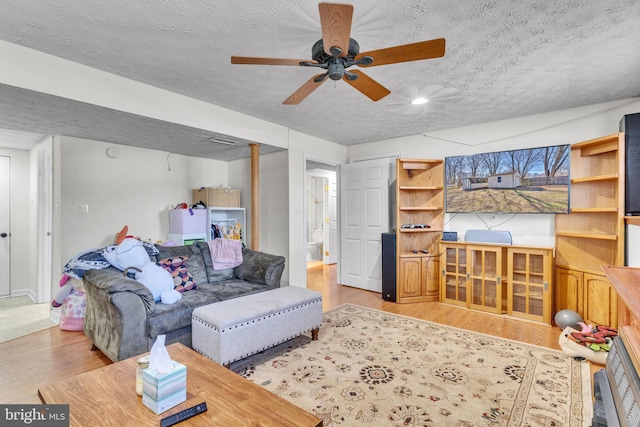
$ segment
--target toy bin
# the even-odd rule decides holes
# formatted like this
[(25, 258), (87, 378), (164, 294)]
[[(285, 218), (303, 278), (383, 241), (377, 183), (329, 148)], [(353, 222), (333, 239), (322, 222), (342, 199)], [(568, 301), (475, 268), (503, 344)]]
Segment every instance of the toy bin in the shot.
[(172, 209), (169, 214), (169, 219), (170, 223), (169, 228), (169, 233), (184, 234), (206, 233), (207, 229), (206, 221), (207, 219), (207, 214), (206, 209)]

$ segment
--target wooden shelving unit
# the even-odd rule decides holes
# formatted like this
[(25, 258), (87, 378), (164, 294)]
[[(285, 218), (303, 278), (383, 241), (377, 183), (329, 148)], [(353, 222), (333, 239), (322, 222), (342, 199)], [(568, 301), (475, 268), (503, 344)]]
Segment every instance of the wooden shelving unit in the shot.
[(397, 286), (396, 299), (398, 303), (434, 301), (439, 301), (439, 259), (437, 255), (437, 244), (441, 237), (443, 229), (444, 187), (444, 160), (412, 159), (397, 159), (396, 170), (397, 200), (396, 223), (396, 244)]
[(578, 312), (586, 322), (611, 326), (618, 324), (615, 316), (617, 303), (613, 289), (600, 268), (604, 265), (624, 265), (624, 193), (625, 140), (622, 132), (571, 145), (571, 168), (570, 213), (565, 215), (556, 215), (556, 298), (555, 310), (570, 309)]

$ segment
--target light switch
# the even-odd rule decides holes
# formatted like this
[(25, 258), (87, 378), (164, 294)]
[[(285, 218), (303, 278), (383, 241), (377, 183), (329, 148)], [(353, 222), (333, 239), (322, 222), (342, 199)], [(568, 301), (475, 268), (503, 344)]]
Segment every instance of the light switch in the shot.
[(76, 214), (79, 215), (87, 215), (88, 213), (88, 205), (77, 205), (76, 208)]

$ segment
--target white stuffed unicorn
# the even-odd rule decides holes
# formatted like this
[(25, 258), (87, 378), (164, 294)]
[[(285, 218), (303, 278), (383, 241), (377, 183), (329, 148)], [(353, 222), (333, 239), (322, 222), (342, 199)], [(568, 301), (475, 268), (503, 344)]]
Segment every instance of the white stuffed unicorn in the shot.
[(174, 281), (170, 273), (162, 267), (151, 261), (148, 254), (140, 240), (130, 237), (124, 239), (117, 245), (108, 246), (105, 250), (104, 257), (111, 265), (120, 270), (126, 275), (129, 269), (135, 270), (135, 279), (145, 285), (151, 292), (156, 302), (160, 301), (164, 304), (173, 304), (180, 300), (182, 296), (178, 291), (174, 290)]

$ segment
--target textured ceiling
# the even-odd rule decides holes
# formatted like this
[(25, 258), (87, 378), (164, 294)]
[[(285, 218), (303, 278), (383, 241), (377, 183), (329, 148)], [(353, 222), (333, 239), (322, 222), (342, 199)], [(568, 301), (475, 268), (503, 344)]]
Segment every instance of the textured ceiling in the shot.
[[(212, 0), (138, 1), (60, 0), (32, 1), (0, 0), (0, 39), (239, 112), (346, 145), (464, 126), (631, 97), (640, 96), (640, 0), (483, 0), (473, 1), (427, 0), (355, 0), (351, 35), (364, 51), (443, 37), (448, 41), (444, 58), (366, 68), (366, 73), (393, 92), (375, 103), (342, 81), (325, 83), (299, 105), (282, 105), (282, 101), (319, 70), (287, 66), (230, 65), (230, 55), (311, 59), (311, 45), (321, 37), (317, 2), (294, 0), (258, 0), (228, 1)], [(183, 153), (212, 157), (201, 141), (212, 133), (0, 85), (0, 128), (70, 135), (179, 152), (171, 147), (180, 144)], [(430, 94), (433, 102), (413, 108), (407, 101), (416, 94)]]

